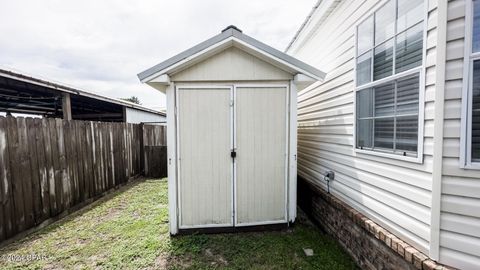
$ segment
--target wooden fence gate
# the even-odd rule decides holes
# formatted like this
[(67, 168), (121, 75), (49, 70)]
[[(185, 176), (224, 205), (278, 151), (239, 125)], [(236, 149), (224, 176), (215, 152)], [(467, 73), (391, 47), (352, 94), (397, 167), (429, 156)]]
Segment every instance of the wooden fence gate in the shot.
[(167, 177), (167, 157), (166, 130), (166, 126), (152, 125), (143, 125), (143, 140), (145, 160), (144, 165), (144, 174), (149, 177), (160, 178)]

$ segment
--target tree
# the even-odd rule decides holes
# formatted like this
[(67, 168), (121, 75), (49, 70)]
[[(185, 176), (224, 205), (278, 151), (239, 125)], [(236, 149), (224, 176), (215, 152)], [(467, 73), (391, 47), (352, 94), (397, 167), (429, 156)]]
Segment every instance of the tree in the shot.
[(139, 98), (135, 96), (132, 96), (128, 98), (119, 98), (122, 100), (126, 101), (140, 105), (141, 105), (140, 99)]

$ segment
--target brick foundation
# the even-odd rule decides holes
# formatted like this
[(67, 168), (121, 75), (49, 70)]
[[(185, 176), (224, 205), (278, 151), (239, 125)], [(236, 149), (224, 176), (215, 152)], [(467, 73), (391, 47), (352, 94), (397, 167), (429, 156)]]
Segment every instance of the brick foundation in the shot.
[(320, 228), (337, 239), (337, 240), (362, 269), (454, 269), (438, 264), (416, 249), (401, 240), (363, 215), (321, 188), (317, 187), (298, 177), (298, 203), (301, 209), (308, 214)]

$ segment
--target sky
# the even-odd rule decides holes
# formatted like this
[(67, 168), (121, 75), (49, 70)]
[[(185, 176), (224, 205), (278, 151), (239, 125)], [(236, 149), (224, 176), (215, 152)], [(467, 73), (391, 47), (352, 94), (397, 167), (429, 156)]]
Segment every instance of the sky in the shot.
[(236, 25), (246, 34), (283, 51), (311, 10), (317, 0), (205, 0), (201, 1), (163, 0), (84, 0), (80, 1), (66, 0), (0, 0), (0, 68), (6, 69), (64, 84), (84, 90), (115, 98), (137, 96), (144, 106), (158, 110), (165, 107), (165, 95), (148, 86), (140, 83), (136, 74), (217, 34), (228, 25)]

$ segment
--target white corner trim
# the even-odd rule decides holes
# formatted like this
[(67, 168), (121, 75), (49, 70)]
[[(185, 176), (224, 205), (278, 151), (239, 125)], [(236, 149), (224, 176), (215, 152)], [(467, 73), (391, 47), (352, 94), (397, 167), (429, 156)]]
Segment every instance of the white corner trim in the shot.
[(431, 205), (430, 240), (429, 256), (434, 260), (439, 260), (440, 240), (441, 189), (442, 181), (443, 153), (444, 129), (444, 115), (445, 93), (446, 62), (447, 42), (448, 4), (447, 1), (438, 1), (437, 12), (437, 27), (436, 50), (435, 83), (434, 126), (434, 137), (432, 184), (432, 191), (431, 196), (432, 200)]
[(167, 159), (168, 181), (168, 192), (169, 214), (169, 220), (170, 234), (174, 235), (178, 233), (178, 214), (177, 187), (176, 147), (176, 112), (175, 108), (176, 104), (175, 97), (175, 87), (173, 83), (166, 89), (167, 103)]
[(289, 120), (290, 120), (289, 126), (290, 130), (289, 147), (289, 208), (288, 222), (294, 222), (296, 218), (297, 192), (297, 98), (298, 92), (295, 85), (291, 80), (290, 87), (290, 109), (289, 107), (290, 116)]

